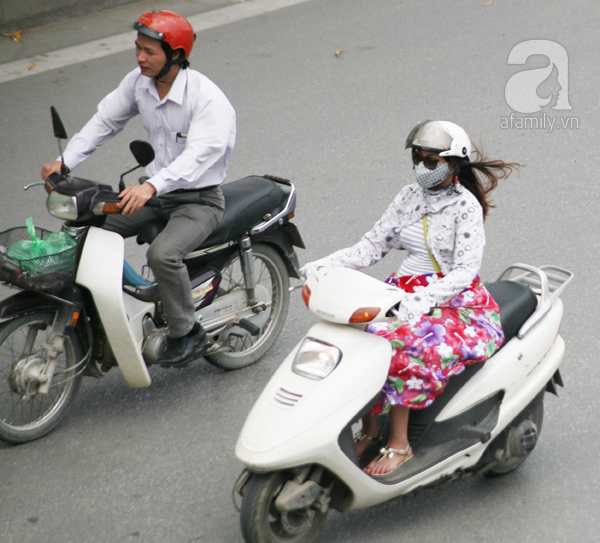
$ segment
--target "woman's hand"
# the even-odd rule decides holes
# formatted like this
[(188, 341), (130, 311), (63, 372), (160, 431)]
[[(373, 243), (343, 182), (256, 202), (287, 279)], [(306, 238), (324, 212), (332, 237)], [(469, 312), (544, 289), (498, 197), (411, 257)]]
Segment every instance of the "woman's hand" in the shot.
[(119, 196), (121, 199), (121, 207), (123, 208), (122, 215), (129, 215), (134, 213), (143, 207), (146, 203), (156, 192), (156, 188), (150, 183), (146, 182), (141, 185), (127, 187)]

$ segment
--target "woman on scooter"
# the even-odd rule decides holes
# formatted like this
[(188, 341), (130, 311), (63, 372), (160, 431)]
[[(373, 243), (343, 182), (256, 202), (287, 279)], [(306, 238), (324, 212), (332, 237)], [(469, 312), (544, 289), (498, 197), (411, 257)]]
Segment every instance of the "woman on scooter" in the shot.
[(388, 379), (373, 410), (362, 419), (363, 428), (355, 436), (358, 455), (382, 441), (376, 415), (389, 412), (390, 436), (386, 445), (364, 470), (375, 477), (391, 474), (413, 456), (407, 433), (409, 410), (427, 408), (442, 391), (450, 377), (463, 371), (465, 365), (486, 360), (498, 349), (504, 340), (498, 306), (481, 282), (479, 276), (485, 242), (483, 222), (490, 207), (488, 196), (500, 179), (507, 177), (518, 164), (484, 159), (476, 148), (472, 162), (473, 146), (467, 132), (452, 122), (427, 120), (416, 125), (407, 138), (405, 148), (411, 148), (416, 183), (404, 187), (372, 229), (355, 245), (304, 266), (301, 270), (305, 277), (314, 269), (324, 266), (341, 266), (357, 269), (369, 266), (379, 261), (393, 248), (409, 251), (397, 274), (393, 275), (386, 281), (406, 291), (396, 321), (372, 324), (366, 330), (390, 340), (393, 350)]

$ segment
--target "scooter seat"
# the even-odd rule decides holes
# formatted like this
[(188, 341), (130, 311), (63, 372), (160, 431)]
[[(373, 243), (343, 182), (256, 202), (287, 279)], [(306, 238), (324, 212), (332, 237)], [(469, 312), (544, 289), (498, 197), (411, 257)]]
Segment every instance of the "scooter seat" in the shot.
[[(281, 204), (284, 195), (282, 190), (276, 182), (259, 176), (249, 176), (221, 186), (225, 199), (225, 212), (218, 226), (198, 248), (205, 248), (215, 246), (237, 238), (264, 219), (265, 215), (271, 212)], [(138, 244), (151, 243), (166, 226), (166, 221), (152, 221), (142, 227), (136, 239)]]
[(537, 298), (533, 291), (525, 285), (512, 281), (500, 281), (484, 285), (499, 305), (500, 311), (500, 318), (505, 337), (505, 344), (516, 335), (521, 327), (533, 313), (537, 306)]

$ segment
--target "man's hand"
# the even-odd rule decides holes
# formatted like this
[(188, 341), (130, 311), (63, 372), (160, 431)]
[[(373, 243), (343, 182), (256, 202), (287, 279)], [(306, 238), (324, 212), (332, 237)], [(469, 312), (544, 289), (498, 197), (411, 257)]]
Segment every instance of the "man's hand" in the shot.
[(43, 166), (41, 175), (43, 180), (45, 181), (48, 177), (50, 175), (53, 173), (57, 172), (61, 172), (61, 170), (62, 162), (58, 161), (48, 163)]
[(121, 207), (123, 208), (122, 215), (129, 215), (134, 213), (143, 207), (150, 198), (156, 193), (156, 188), (150, 183), (146, 182), (141, 185), (127, 187), (119, 196), (121, 199)]

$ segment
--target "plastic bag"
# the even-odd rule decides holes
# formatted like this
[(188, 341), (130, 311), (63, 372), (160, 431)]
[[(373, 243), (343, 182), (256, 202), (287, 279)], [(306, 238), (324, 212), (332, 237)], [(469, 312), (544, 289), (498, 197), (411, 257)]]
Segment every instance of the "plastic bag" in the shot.
[(62, 232), (55, 232), (48, 235), (45, 239), (41, 239), (36, 236), (35, 229), (31, 216), (26, 222), (28, 232), (32, 240), (24, 240), (16, 242), (8, 248), (5, 255), (12, 259), (20, 262), (23, 269), (35, 274), (44, 273), (48, 271), (67, 271), (74, 266), (74, 251), (65, 254), (64, 261), (57, 257), (45, 259), (40, 257), (51, 257), (67, 251), (75, 247), (76, 243), (72, 238)]

